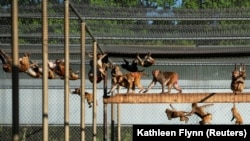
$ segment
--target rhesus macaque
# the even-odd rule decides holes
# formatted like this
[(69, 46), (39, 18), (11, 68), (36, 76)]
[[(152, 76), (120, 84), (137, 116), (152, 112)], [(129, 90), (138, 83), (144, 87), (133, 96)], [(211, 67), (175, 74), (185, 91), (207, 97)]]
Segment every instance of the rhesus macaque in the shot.
[[(104, 76), (106, 76), (106, 70), (108, 67), (108, 61), (107, 54), (102, 54), (98, 53), (97, 56), (97, 78), (96, 82), (98, 83), (102, 81), (100, 80), (103, 80)], [(94, 75), (93, 70), (94, 72), (93, 68), (94, 70), (93, 66), (94, 64), (93, 60), (90, 60), (90, 63), (89, 63), (91, 67), (91, 68), (88, 73), (88, 77), (91, 83), (92, 82), (93, 84)], [(89, 54), (88, 53), (89, 57), (93, 57), (93, 56)]]
[(204, 109), (205, 108), (214, 105), (212, 104), (208, 104), (200, 106), (197, 105), (197, 103), (192, 103), (192, 108), (191, 112), (190, 112), (185, 116), (192, 116), (190, 115), (194, 114), (201, 118), (202, 120), (198, 123), (200, 123), (200, 125), (210, 124), (212, 119), (212, 114), (210, 113), (205, 112)]
[[(103, 76), (106, 76), (106, 70), (108, 66), (107, 63), (108, 61), (106, 52), (105, 54), (98, 53), (97, 56), (97, 68), (101, 73)], [(94, 63), (92, 59), (90, 62), (90, 66), (93, 68)], [(88, 54), (89, 57), (94, 57), (92, 55)]]
[(112, 79), (112, 83), (116, 83), (117, 82), (117, 78), (116, 80), (117, 76), (122, 76), (123, 74), (119, 66), (117, 65), (113, 65), (115, 66), (111, 66), (111, 73)]
[(19, 72), (26, 72), (30, 67), (30, 55), (27, 53), (25, 53), (22, 58), (19, 58), (19, 62), (18, 69), (19, 67)]
[(55, 63), (55, 67), (54, 71), (57, 75), (61, 77), (61, 79), (64, 79), (65, 75), (65, 63), (64, 59), (56, 59)]
[[(3, 66), (2, 67), (5, 72), (12, 72), (12, 58), (9, 56), (11, 55), (9, 55), (2, 50), (0, 48), (0, 58), (2, 62)], [(30, 55), (28, 53), (24, 53), (24, 54), (20, 59), (19, 57), (18, 70), (19, 72), (23, 72), (27, 71), (30, 67)]]
[(0, 58), (2, 62), (3, 67), (2, 65), (2, 67), (4, 71), (9, 73), (12, 72), (12, 58), (6, 53), (1, 49), (0, 50)]
[(143, 93), (145, 93), (153, 87), (158, 81), (161, 84), (162, 88), (161, 94), (162, 93), (164, 93), (165, 86), (169, 87), (168, 88), (168, 93), (171, 93), (172, 86), (173, 87), (180, 93), (182, 93), (182, 89), (179, 87), (178, 82), (178, 74), (175, 72), (163, 72), (157, 69), (155, 70), (153, 70), (152, 73), (153, 78), (151, 83), (150, 83), (148, 87)]
[(155, 65), (155, 58), (154, 60), (151, 56), (151, 53), (147, 52), (149, 53), (145, 56), (144, 55), (144, 59), (142, 60), (139, 55), (140, 54), (137, 54), (137, 58), (139, 62), (139, 66), (140, 65), (143, 67), (148, 67), (153, 65), (154, 63)]
[(69, 73), (69, 80), (75, 80), (80, 79), (80, 75), (79, 74), (80, 72), (79, 71), (75, 72), (71, 69), (73, 68), (70, 68)]
[[(43, 69), (37, 64), (36, 64), (31, 61), (30, 62), (31, 66), (25, 73), (34, 78), (38, 78), (42, 77), (43, 73)], [(54, 69), (50, 69), (52, 68), (49, 66), (48, 71), (48, 79), (54, 79), (56, 78), (54, 73)], [(52, 64), (51, 61), (50, 63)]]
[(34, 78), (40, 78), (42, 75), (42, 70), (38, 65), (33, 63), (33, 62), (30, 61), (32, 65), (26, 72), (25, 70), (25, 73)]
[[(48, 66), (50, 70), (49, 70), (48, 74), (49, 72), (49, 79), (51, 79), (56, 78), (53, 75), (53, 74), (51, 70), (53, 70), (55, 73), (56, 74), (59, 76), (60, 76), (61, 79), (64, 79), (65, 77), (65, 63), (64, 59), (56, 59), (55, 62), (48, 62)], [(69, 80), (76, 80), (80, 78), (79, 75), (79, 71), (75, 72), (74, 72), (72, 68), (69, 68)]]
[(243, 119), (237, 109), (235, 103), (234, 104), (232, 108), (231, 107), (232, 117), (231, 121), (234, 121), (232, 120), (236, 119), (235, 124), (238, 125), (242, 125), (243, 123)]
[(189, 119), (186, 115), (188, 112), (184, 111), (178, 111), (170, 104), (171, 109), (167, 108), (165, 111), (166, 114), (168, 118), (168, 120), (171, 120), (173, 118), (179, 118), (181, 122), (182, 121), (186, 121), (184, 122), (187, 123)]
[(124, 58), (123, 59), (125, 64), (121, 64), (121, 66), (124, 70), (125, 69), (130, 72), (141, 72), (145, 70), (138, 70), (138, 66), (137, 68), (138, 63), (137, 59), (133, 60), (131, 64)]
[(142, 72), (128, 72), (130, 73), (126, 73), (122, 75), (119, 75), (115, 76), (114, 81), (112, 81), (116, 83), (112, 83), (112, 87), (110, 91), (109, 90), (108, 94), (112, 92), (117, 88), (118, 90), (118, 94), (119, 92), (120, 86), (127, 88), (127, 92), (128, 94), (131, 90), (132, 88), (132, 93), (134, 93), (135, 89), (135, 87), (138, 87), (140, 89), (139, 92), (140, 94), (144, 88), (141, 84), (140, 81), (141, 81), (141, 77), (144, 76), (149, 76), (146, 73)]
[[(114, 87), (112, 86), (117, 87), (117, 91), (119, 94), (120, 85), (118, 85), (120, 81), (121, 82), (123, 81), (121, 80), (122, 78), (123, 73), (122, 72), (119, 66), (117, 65), (112, 65), (110, 66), (111, 68), (111, 74), (112, 80), (111, 78), (112, 87)], [(124, 85), (126, 84), (123, 85), (125, 86), (128, 84)], [(108, 92), (109, 93), (112, 91)], [(126, 83), (128, 83), (127, 81)], [(114, 86), (115, 84), (116, 86)]]
[(108, 55), (106, 54), (101, 55), (103, 54), (96, 54), (98, 55), (97, 58), (97, 68), (101, 73), (103, 76), (106, 76), (106, 71), (107, 65), (105, 63), (104, 64), (102, 60)]
[[(90, 70), (89, 70), (88, 74), (88, 78), (91, 83), (95, 82), (94, 81), (94, 74), (92, 69)], [(97, 78), (96, 83), (100, 83), (103, 79), (101, 72), (97, 70), (97, 76), (96, 80)]]
[(54, 71), (52, 69), (48, 69), (48, 79), (55, 79), (56, 77)]
[(235, 69), (232, 73), (231, 89), (233, 92), (234, 93), (236, 94), (242, 92), (244, 90), (245, 86), (246, 70), (246, 68), (244, 64), (241, 64), (239, 70), (237, 70), (237, 66), (235, 63)]
[[(85, 92), (85, 98), (89, 106), (90, 109), (92, 107), (93, 99), (93, 94), (89, 93), (90, 92)], [(80, 97), (81, 92), (80, 88), (75, 88), (75, 90), (70, 93), (74, 94), (78, 94)], [(96, 101), (96, 106), (98, 106), (97, 102)]]

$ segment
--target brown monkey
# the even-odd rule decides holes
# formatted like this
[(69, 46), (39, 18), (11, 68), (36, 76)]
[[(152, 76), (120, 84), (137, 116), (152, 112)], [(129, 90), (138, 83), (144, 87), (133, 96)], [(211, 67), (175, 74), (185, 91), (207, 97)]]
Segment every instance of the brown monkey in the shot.
[(144, 88), (141, 84), (140, 81), (141, 81), (141, 77), (144, 76), (149, 76), (146, 73), (142, 72), (128, 72), (130, 73), (126, 73), (121, 76), (116, 76), (115, 81), (117, 83), (113, 83), (112, 86), (111, 90), (107, 93), (110, 93), (114, 91), (116, 87), (117, 89), (118, 87), (118, 93), (119, 91), (120, 86), (122, 86), (126, 88), (127, 88), (127, 92), (128, 94), (131, 90), (132, 88), (132, 93), (134, 93), (135, 89), (135, 87), (138, 87), (140, 89), (139, 92), (140, 94)]
[[(106, 70), (108, 65), (107, 64), (107, 57), (106, 59), (107, 55), (106, 53), (104, 54), (98, 53), (97, 56), (97, 68), (100, 73), (101, 73), (102, 77), (105, 76), (106, 76)], [(93, 71), (93, 67), (94, 63), (92, 59), (90, 62), (90, 65)], [(94, 57), (90, 54), (88, 54), (88, 56), (93, 58)]]
[(115, 66), (111, 66), (111, 73), (112, 79), (112, 83), (116, 83), (118, 81), (117, 78), (118, 76), (122, 76), (123, 74), (119, 66), (117, 65), (113, 65)]
[(189, 119), (186, 115), (188, 112), (182, 111), (177, 111), (170, 103), (170, 106), (172, 109), (167, 108), (165, 111), (166, 114), (168, 118), (168, 120), (171, 120), (173, 118), (179, 118), (181, 122), (182, 121), (186, 121), (184, 122), (187, 123)]
[[(55, 63), (49, 62), (48, 64), (50, 69), (51, 69), (59, 76), (60, 76), (61, 79), (64, 79), (65, 77), (65, 63), (64, 59), (56, 59)], [(72, 68), (69, 68), (69, 80), (75, 80), (79, 79), (79, 74), (78, 70), (77, 72), (74, 72)], [(52, 73), (53, 72), (49, 71), (49, 78), (52, 78)]]
[(152, 71), (153, 79), (151, 83), (150, 83), (148, 87), (143, 93), (145, 93), (149, 90), (158, 82), (160, 83), (162, 87), (162, 92), (160, 93), (164, 93), (164, 89), (166, 85), (168, 88), (168, 93), (171, 93), (172, 86), (173, 87), (180, 93), (182, 93), (182, 89), (179, 87), (178, 82), (178, 74), (175, 72), (163, 72), (157, 69)]
[[(9, 56), (11, 55), (9, 55), (2, 50), (0, 48), (0, 58), (2, 62), (3, 66), (2, 67), (5, 72), (12, 72), (12, 58)], [(24, 53), (24, 55), (20, 58), (19, 59), (18, 68), (19, 72), (23, 72), (27, 71), (30, 67), (30, 55), (28, 53)]]
[(25, 53), (22, 58), (19, 58), (19, 62), (18, 69), (19, 67), (19, 72), (25, 72), (31, 67), (30, 64), (30, 55), (27, 53)]
[(235, 63), (235, 69), (232, 73), (231, 89), (233, 92), (234, 93), (236, 94), (242, 92), (245, 87), (246, 70), (246, 68), (244, 64), (241, 64), (239, 70), (237, 70), (237, 66)]
[(243, 119), (237, 109), (235, 105), (235, 102), (233, 106), (231, 109), (232, 115), (232, 119), (231, 120), (232, 122), (235, 118), (236, 119), (235, 124), (238, 125), (242, 125), (243, 123)]
[(50, 61), (48, 63), (48, 79), (55, 79), (56, 77), (55, 72), (57, 65), (55, 62), (57, 61), (54, 62)]
[(74, 72), (72, 69), (73, 68), (70, 68), (69, 73), (69, 80), (75, 80), (80, 79), (79, 71)]
[[(90, 92), (85, 92), (85, 98), (89, 106), (90, 109), (92, 107), (93, 99), (93, 94), (89, 93)], [(80, 88), (75, 88), (75, 90), (70, 93), (75, 94), (76, 94), (80, 95), (81, 93), (81, 92)], [(96, 104), (98, 107), (97, 101)]]
[(56, 77), (54, 71), (50, 69), (48, 69), (48, 79), (55, 79)]
[[(34, 78), (40, 78), (42, 76), (43, 72), (43, 70), (38, 64), (34, 63), (30, 60), (30, 68), (26, 71), (25, 72), (25, 73)], [(51, 68), (48, 68), (48, 79), (54, 79), (56, 78), (54, 72)]]
[[(91, 83), (95, 82), (94, 81), (94, 74), (92, 69), (90, 70), (89, 70), (88, 74), (88, 78)], [(97, 74), (96, 83), (100, 83), (103, 79), (101, 72), (97, 70)]]
[[(119, 93), (119, 91), (120, 87), (119, 82), (122, 82), (122, 77), (123, 79), (122, 75), (123, 75), (122, 71), (121, 71), (119, 66), (117, 65), (113, 65), (109, 66), (111, 67), (111, 74), (112, 80), (111, 78), (112, 88), (114, 87), (115, 88), (116, 86), (117, 90), (117, 93)], [(120, 84), (124, 86), (128, 85), (128, 82), (126, 81), (127, 84)], [(108, 92), (108, 94), (111, 93), (112, 90)]]
[[(106, 77), (106, 69), (108, 68), (107, 59), (107, 54), (102, 54), (98, 53), (97, 56), (97, 70), (96, 75), (97, 73), (97, 78), (96, 82), (98, 83), (102, 81), (104, 77), (105, 75)], [(93, 73), (94, 69), (93, 66), (94, 64), (93, 59), (92, 61), (91, 59), (89, 63), (91, 68), (88, 73), (88, 78), (92, 84), (94, 80), (93, 81), (94, 77), (94, 71)], [(89, 57), (93, 57), (92, 55), (88, 54)]]
[(212, 104), (208, 104), (200, 106), (197, 105), (197, 103), (192, 103), (192, 108), (191, 112), (190, 112), (185, 116), (189, 116), (193, 114), (194, 114), (196, 115), (202, 119), (199, 123), (201, 124), (199, 125), (210, 124), (210, 122), (212, 119), (212, 114), (206, 112), (205, 113), (204, 108), (214, 105)]
[(8, 72), (12, 72), (12, 58), (6, 53), (1, 49), (0, 50), (0, 58), (2, 62), (3, 67), (2, 65), (2, 67), (4, 71), (10, 73)]
[(64, 79), (65, 75), (65, 63), (64, 59), (56, 59), (55, 62), (55, 66), (54, 71), (57, 75), (61, 77), (61, 79)]
[(26, 71), (25, 72), (25, 73), (34, 78), (40, 78), (42, 75), (42, 70), (38, 65), (31, 63), (34, 65), (32, 66)]
[(106, 54), (105, 54), (101, 55), (103, 54), (98, 54), (97, 59), (97, 68), (101, 73), (103, 76), (106, 76), (106, 70), (107, 66), (103, 61), (103, 59), (108, 55)]
[(154, 63), (155, 65), (155, 58), (154, 60), (151, 56), (151, 53), (147, 52), (149, 53), (145, 56), (144, 55), (144, 59), (142, 60), (139, 55), (140, 54), (137, 54), (137, 58), (139, 62), (139, 66), (140, 65), (143, 67), (148, 67), (153, 65)]

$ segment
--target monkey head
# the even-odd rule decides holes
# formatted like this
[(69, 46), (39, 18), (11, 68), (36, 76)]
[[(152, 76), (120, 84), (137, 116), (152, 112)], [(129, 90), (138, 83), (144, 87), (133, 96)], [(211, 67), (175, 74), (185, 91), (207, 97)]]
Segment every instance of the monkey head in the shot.
[(240, 72), (236, 70), (232, 72), (232, 77), (235, 78), (239, 77), (240, 76)]
[(153, 70), (152, 73), (153, 76), (156, 77), (157, 77), (160, 72), (160, 70), (156, 69), (158, 70)]
[(192, 103), (192, 107), (197, 107), (197, 103)]

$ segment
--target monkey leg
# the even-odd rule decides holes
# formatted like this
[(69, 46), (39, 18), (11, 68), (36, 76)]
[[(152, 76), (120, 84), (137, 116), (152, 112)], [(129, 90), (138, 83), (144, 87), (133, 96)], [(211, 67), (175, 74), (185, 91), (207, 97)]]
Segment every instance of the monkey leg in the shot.
[(111, 90), (106, 94), (112, 93), (115, 89), (116, 88), (117, 88), (119, 84), (117, 83), (115, 84), (113, 84)]
[(135, 85), (140, 89), (139, 92), (140, 93), (143, 91), (144, 87), (140, 84), (140, 80), (136, 79), (135, 82), (135, 84), (133, 85)]
[(92, 104), (90, 103), (88, 103), (90, 109), (92, 106)]
[(144, 62), (143, 61), (140, 57), (138, 53), (137, 55), (137, 60), (138, 60), (140, 65), (143, 66), (144, 66)]
[(180, 92), (178, 93), (182, 93), (182, 90), (179, 86), (177, 82), (175, 83), (174, 83), (173, 87), (178, 91)]
[(210, 123), (212, 119), (212, 116), (209, 112), (207, 115), (203, 116), (201, 121), (200, 122), (199, 121), (200, 125), (210, 124)]
[(189, 119), (188, 117), (184, 116), (180, 116), (180, 121), (185, 121), (185, 123), (187, 123)]
[(236, 119), (235, 125), (242, 125), (244, 123), (241, 121), (237, 121)]

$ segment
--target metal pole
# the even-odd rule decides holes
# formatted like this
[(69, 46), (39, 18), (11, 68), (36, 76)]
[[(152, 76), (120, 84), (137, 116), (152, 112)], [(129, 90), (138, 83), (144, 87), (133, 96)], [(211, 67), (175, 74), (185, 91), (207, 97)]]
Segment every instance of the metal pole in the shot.
[(118, 137), (117, 141), (121, 141), (121, 131), (120, 118), (120, 105), (118, 102), (117, 107), (117, 118), (118, 130), (118, 134), (117, 132)]
[(65, 141), (69, 141), (69, 0), (65, 0), (65, 18), (64, 16), (65, 24), (65, 43), (64, 49), (65, 69), (64, 86), (64, 118), (65, 122), (64, 120), (65, 137)]
[[(107, 141), (108, 137), (107, 122), (107, 104), (103, 104), (103, 120), (104, 124), (103, 133), (103, 140), (106, 141)], [(103, 82), (104, 86), (104, 93), (103, 98), (107, 97), (107, 81), (108, 75), (107, 71), (105, 72), (106, 74), (104, 78), (106, 78), (104, 80), (104, 84)]]
[[(115, 104), (111, 103), (111, 141), (115, 141), (115, 136), (114, 131), (115, 133), (114, 124), (115, 126), (115, 121), (114, 117), (115, 119), (114, 112), (114, 105)], [(112, 91), (111, 96), (113, 96), (113, 92)]]
[(81, 141), (85, 141), (85, 43), (86, 29), (85, 31), (86, 23), (84, 22), (82, 22), (81, 27), (81, 104), (80, 102), (81, 106), (81, 122), (80, 120), (81, 124)]
[(97, 112), (96, 101), (97, 97), (96, 99), (97, 93), (97, 72), (96, 74), (97, 70), (97, 43), (95, 40), (93, 43), (93, 63), (94, 61), (93, 66), (94, 75), (93, 88), (93, 141), (96, 141), (96, 132), (97, 134), (96, 129), (97, 131), (96, 127), (97, 123), (96, 124), (97, 120)]
[(103, 111), (104, 109), (103, 114), (104, 130), (103, 128), (104, 131), (103, 132), (103, 140), (106, 141), (107, 141), (108, 137), (108, 133), (107, 129), (108, 131), (107, 124), (107, 104), (106, 103), (102, 105), (104, 106), (103, 109), (104, 107)]
[(18, 64), (18, 60), (19, 56), (18, 55), (19, 51), (18, 42), (18, 0), (12, 0), (12, 14), (11, 12), (12, 20), (12, 58), (13, 62), (12, 67), (12, 125), (12, 140), (15, 141), (19, 141), (19, 77)]
[(43, 76), (43, 100), (42, 98), (43, 112), (42, 116), (43, 118), (43, 141), (48, 141), (48, 73), (45, 73), (48, 72), (48, 23), (47, 6), (47, 0), (43, 0), (42, 5), (42, 29), (43, 29), (42, 33), (43, 43), (42, 41), (43, 51), (43, 73), (44, 71)]

